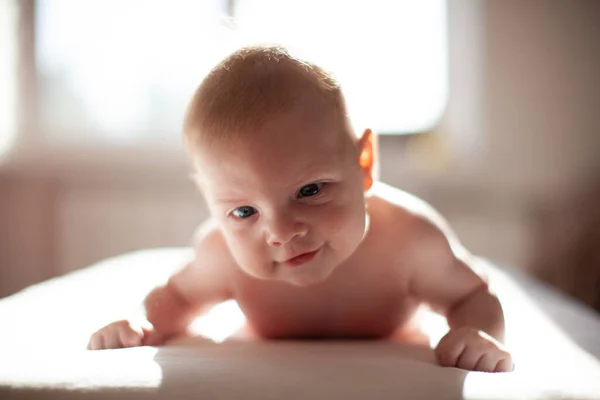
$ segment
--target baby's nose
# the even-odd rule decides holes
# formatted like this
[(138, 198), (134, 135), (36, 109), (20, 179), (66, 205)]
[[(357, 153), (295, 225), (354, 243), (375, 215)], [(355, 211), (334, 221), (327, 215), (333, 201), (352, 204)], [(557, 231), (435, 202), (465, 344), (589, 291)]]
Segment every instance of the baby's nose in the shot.
[(296, 238), (305, 236), (307, 232), (307, 228), (305, 224), (291, 221), (283, 219), (285, 220), (275, 221), (271, 223), (267, 235), (267, 240), (268, 244), (274, 247), (278, 247), (282, 245), (290, 242)]

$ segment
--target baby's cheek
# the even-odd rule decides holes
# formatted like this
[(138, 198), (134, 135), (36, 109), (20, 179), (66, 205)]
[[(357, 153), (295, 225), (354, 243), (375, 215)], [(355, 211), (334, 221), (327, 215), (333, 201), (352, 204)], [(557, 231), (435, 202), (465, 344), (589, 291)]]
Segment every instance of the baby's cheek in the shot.
[(352, 204), (337, 204), (325, 209), (320, 217), (322, 228), (330, 236), (346, 238), (346, 240), (350, 240), (354, 237), (361, 238), (364, 232), (365, 218), (364, 209), (359, 208)]

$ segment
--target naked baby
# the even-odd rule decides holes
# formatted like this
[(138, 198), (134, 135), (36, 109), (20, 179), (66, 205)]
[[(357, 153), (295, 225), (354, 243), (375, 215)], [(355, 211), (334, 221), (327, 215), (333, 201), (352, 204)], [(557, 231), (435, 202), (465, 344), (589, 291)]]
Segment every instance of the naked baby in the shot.
[(90, 339), (89, 350), (163, 344), (168, 340), (184, 334), (193, 320), (216, 304), (234, 298), (246, 317), (248, 328), (259, 339), (305, 338), (387, 339), (409, 324), (419, 306), (426, 305), (446, 318), (450, 329), (434, 349), (440, 365), (490, 372), (512, 371), (513, 359), (504, 347), (504, 316), (499, 302), (469, 264), (469, 257), (442, 219), (430, 206), (412, 195), (376, 181), (376, 138), (370, 130), (355, 133), (349, 121), (340, 84), (329, 74), (314, 64), (298, 59), (281, 47), (251, 47), (240, 49), (217, 65), (203, 80), (190, 102), (184, 124), (184, 141), (198, 185), (210, 210), (211, 218), (200, 227), (195, 239), (195, 258), (149, 294), (144, 301), (147, 324), (119, 320), (97, 331)]

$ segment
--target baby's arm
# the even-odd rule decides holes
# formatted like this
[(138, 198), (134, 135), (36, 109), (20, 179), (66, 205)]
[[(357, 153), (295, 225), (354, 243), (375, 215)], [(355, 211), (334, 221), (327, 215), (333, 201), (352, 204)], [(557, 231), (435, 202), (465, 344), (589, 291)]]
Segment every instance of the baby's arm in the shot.
[(418, 216), (411, 222), (411, 244), (407, 250), (409, 263), (414, 267), (411, 271), (410, 290), (419, 299), (427, 303), (437, 312), (446, 317), (450, 330), (437, 346), (436, 353), (441, 364), (466, 369), (488, 371), (508, 371), (513, 369), (511, 355), (503, 348), (504, 334), (504, 315), (498, 298), (489, 292), (486, 282), (474, 272), (469, 263), (470, 257), (458, 242), (441, 217), (429, 218)]
[(90, 340), (89, 349), (115, 348), (145, 345), (161, 345), (168, 339), (185, 333), (190, 323), (199, 315), (213, 305), (230, 298), (229, 273), (234, 262), (220, 233), (214, 225), (207, 223), (201, 227), (195, 239), (195, 259), (179, 271), (170, 277), (166, 284), (158, 287), (151, 291), (144, 301), (147, 321), (119, 321), (111, 323), (94, 334)]

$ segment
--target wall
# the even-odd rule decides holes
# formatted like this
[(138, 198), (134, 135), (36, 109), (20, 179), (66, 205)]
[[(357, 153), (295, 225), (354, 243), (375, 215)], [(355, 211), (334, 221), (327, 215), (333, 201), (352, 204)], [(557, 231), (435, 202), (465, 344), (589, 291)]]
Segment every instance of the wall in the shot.
[(487, 35), (485, 40), (487, 72), (485, 101), (487, 110), (488, 166), (498, 184), (511, 186), (521, 191), (533, 186), (533, 194), (553, 195), (569, 188), (571, 183), (585, 177), (587, 173), (599, 171), (600, 159), (596, 154), (600, 146), (600, 89), (600, 3), (593, 0), (562, 1), (558, 0), (487, 1), (486, 14)]

